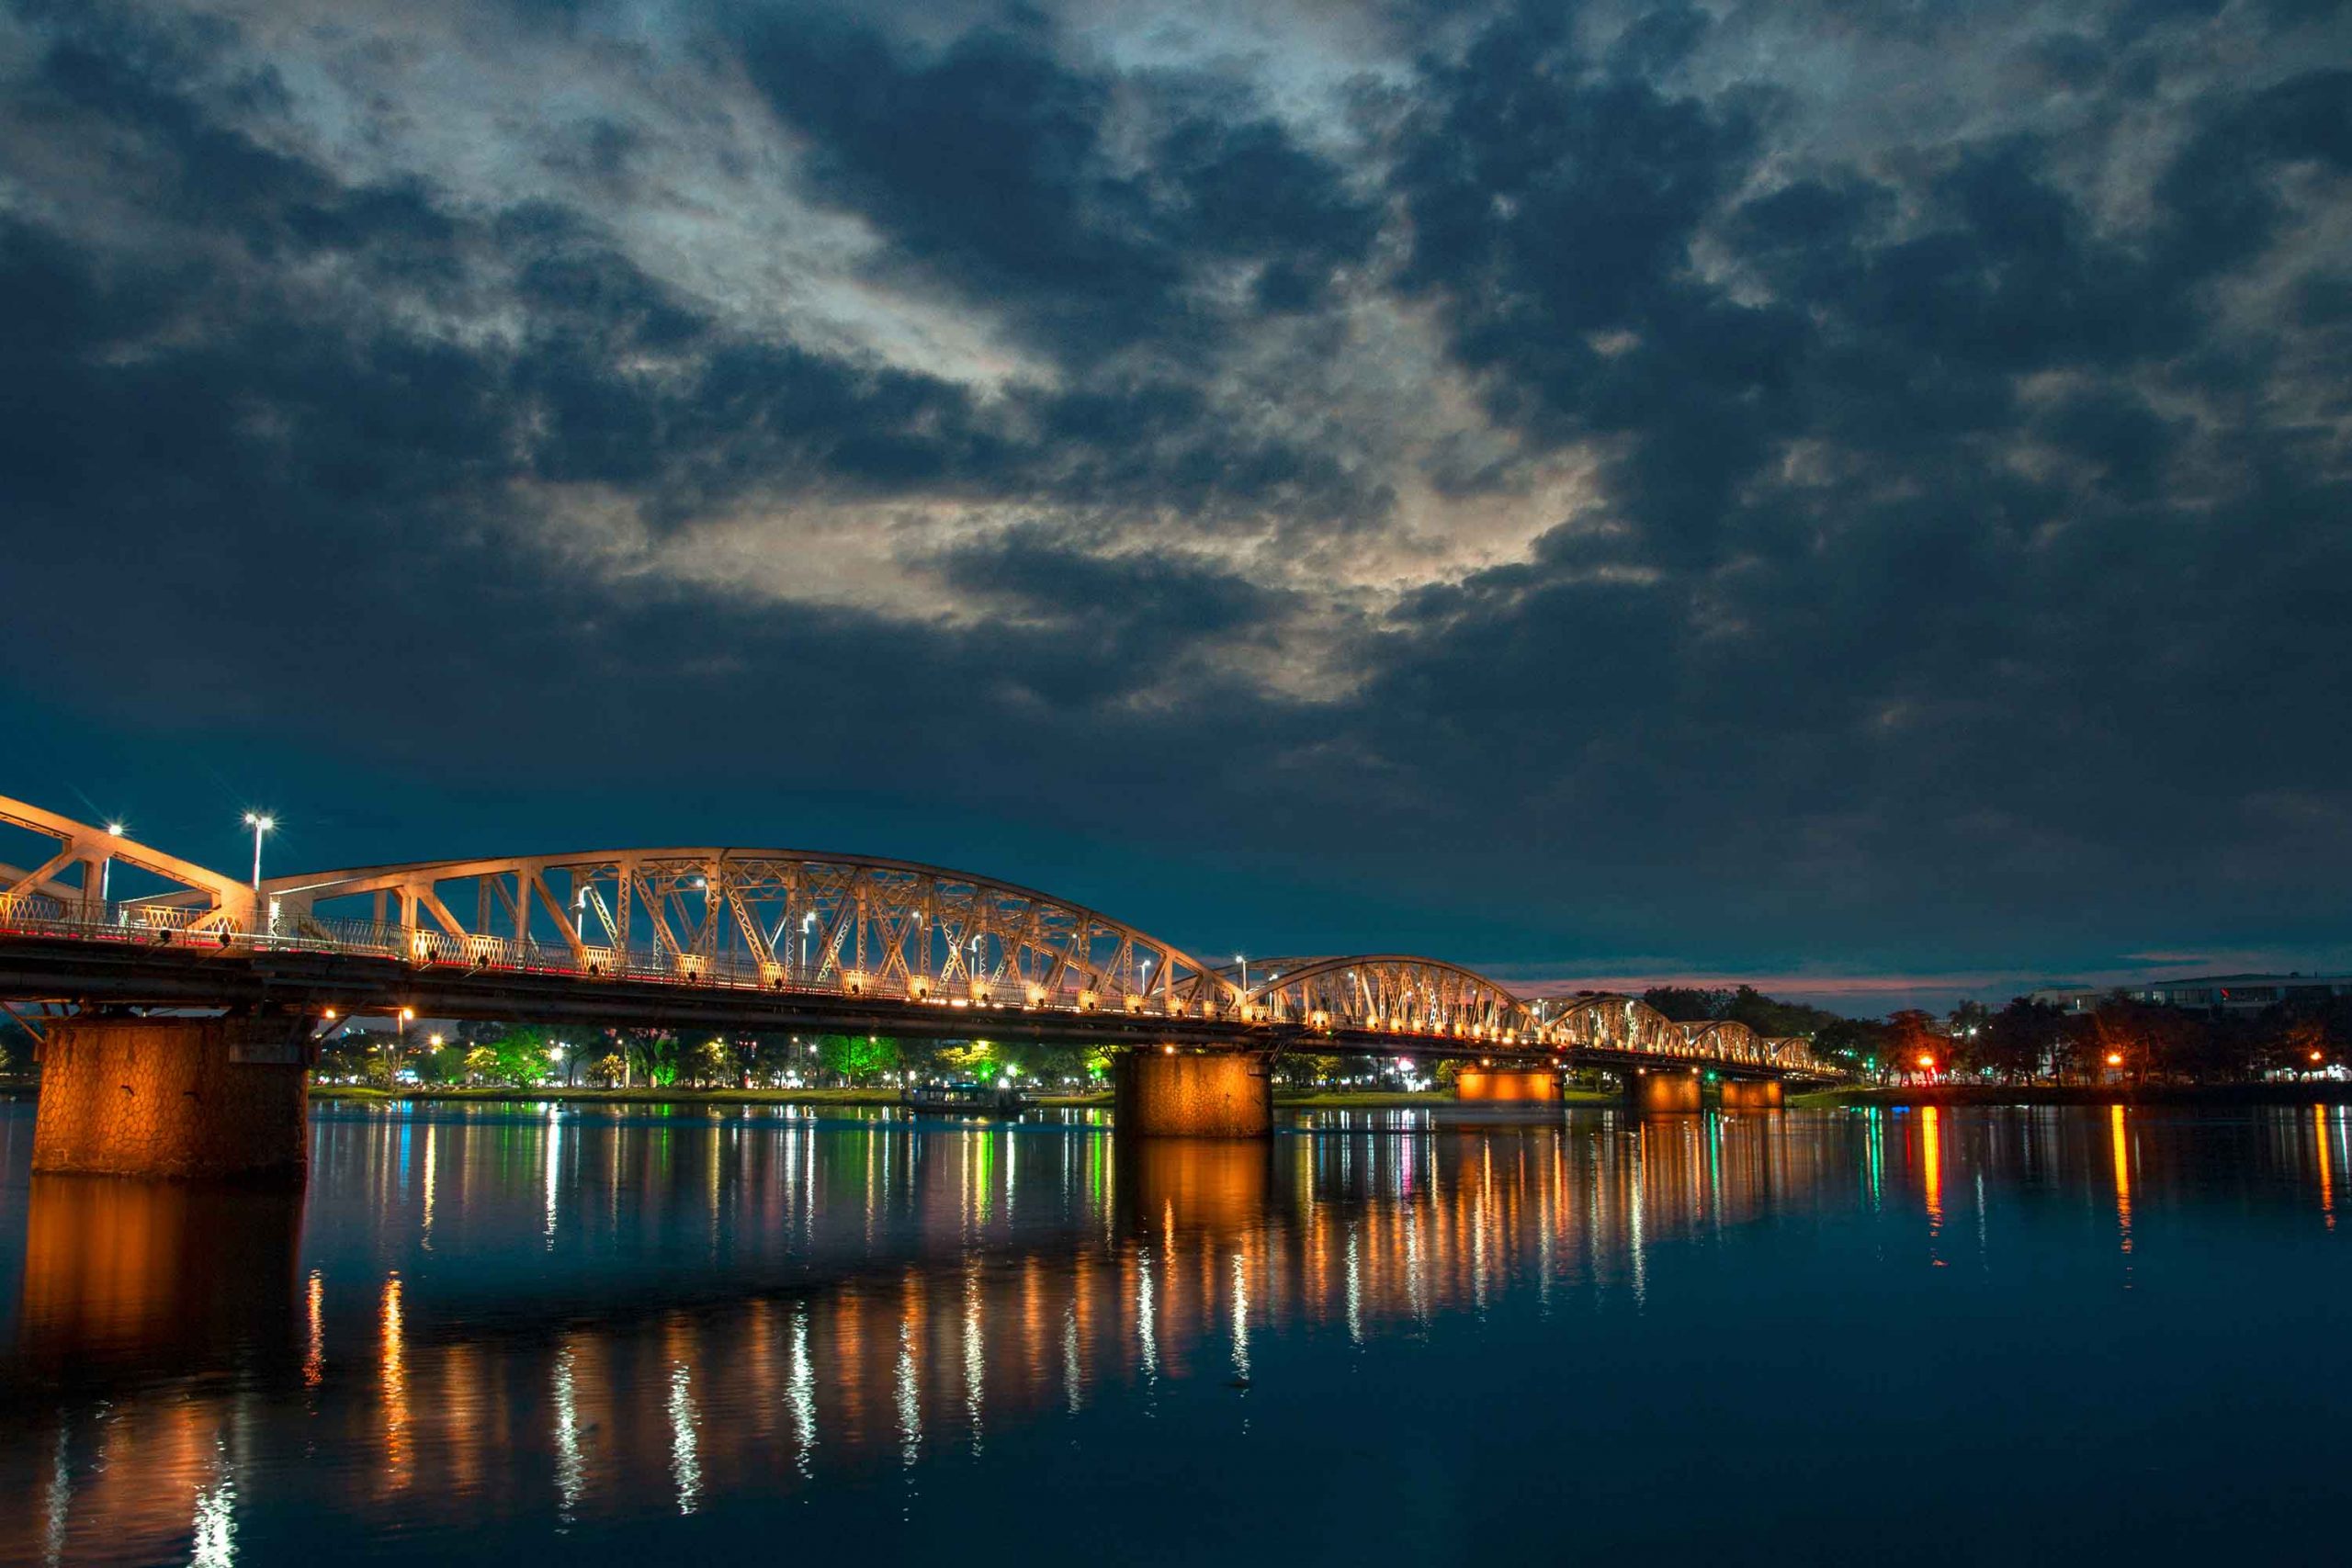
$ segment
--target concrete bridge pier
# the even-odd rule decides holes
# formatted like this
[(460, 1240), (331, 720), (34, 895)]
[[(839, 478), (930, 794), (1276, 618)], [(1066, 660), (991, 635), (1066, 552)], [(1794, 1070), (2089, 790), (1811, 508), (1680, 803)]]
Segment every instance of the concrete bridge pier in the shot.
[(1690, 1069), (1634, 1070), (1622, 1080), (1629, 1108), (1642, 1113), (1676, 1113), (1697, 1112), (1703, 1109), (1703, 1082), (1698, 1071)]
[(1779, 1079), (1740, 1080), (1726, 1078), (1720, 1083), (1721, 1104), (1724, 1109), (1781, 1109), (1784, 1102), (1783, 1084)]
[(1559, 1074), (1548, 1068), (1465, 1068), (1459, 1070), (1454, 1082), (1454, 1098), (1460, 1102), (1525, 1102), (1559, 1103), (1563, 1097)]
[(300, 1183), (307, 1173), (308, 1020), (278, 1014), (255, 1017), (167, 1018), (97, 1015), (62, 1019), (51, 1024), (38, 1055), (42, 1074), (31, 1163), (34, 1172), (185, 1179), (263, 1179)]
[(1124, 1051), (1114, 1063), (1114, 1125), (1120, 1137), (1265, 1138), (1272, 1133), (1272, 1086), (1270, 1063), (1258, 1052), (1178, 1053), (1148, 1049)]

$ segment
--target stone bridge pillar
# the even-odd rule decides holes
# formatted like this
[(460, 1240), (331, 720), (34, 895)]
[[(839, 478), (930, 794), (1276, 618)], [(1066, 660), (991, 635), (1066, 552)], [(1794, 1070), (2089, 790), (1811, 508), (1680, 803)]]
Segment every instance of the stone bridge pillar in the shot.
[(256, 1018), (75, 1017), (52, 1023), (40, 1052), (41, 1077), (32, 1160), (33, 1171), (172, 1178), (266, 1178), (300, 1182), (307, 1167), (307, 1020), (278, 1014)]
[(1560, 1102), (1563, 1097), (1560, 1077), (1555, 1071), (1543, 1068), (1511, 1069), (1465, 1067), (1459, 1070), (1454, 1082), (1454, 1097), (1461, 1102)]
[(1781, 1109), (1783, 1104), (1783, 1086), (1781, 1080), (1744, 1080), (1725, 1079), (1720, 1084), (1721, 1104), (1725, 1109)]
[(1114, 1064), (1114, 1127), (1121, 1137), (1268, 1137), (1272, 1129), (1271, 1066), (1261, 1054), (1239, 1051), (1199, 1054), (1171, 1054), (1159, 1050), (1139, 1049), (1120, 1053)]
[(1703, 1108), (1702, 1079), (1697, 1072), (1687, 1069), (1635, 1070), (1623, 1079), (1629, 1107), (1643, 1113), (1698, 1112)]

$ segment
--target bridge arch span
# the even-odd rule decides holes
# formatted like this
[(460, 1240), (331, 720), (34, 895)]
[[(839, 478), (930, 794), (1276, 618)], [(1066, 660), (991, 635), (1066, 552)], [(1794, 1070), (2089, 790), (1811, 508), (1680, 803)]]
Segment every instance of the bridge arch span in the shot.
[(409, 944), (415, 960), (536, 966), (540, 961), (600, 976), (635, 973), (842, 989), (854, 995), (945, 1002), (1096, 1007), (1181, 1014), (1238, 1009), (1240, 989), (1182, 949), (1085, 906), (991, 877), (910, 861), (791, 850), (690, 846), (379, 865), (269, 879), (262, 889), (278, 931), (346, 937), (361, 931)]
[(1526, 1004), (1498, 983), (1460, 965), (1419, 955), (1382, 953), (1251, 960), (1254, 982), (1245, 996), (1252, 1012), (1276, 1022), (1296, 1022), (1325, 1030), (1346, 1029), (1514, 1043), (1535, 1040), (1538, 1021)]
[(1568, 1046), (1679, 1055), (1689, 1041), (1680, 1027), (1638, 998), (1616, 993), (1591, 993), (1546, 1004), (1545, 1035), (1555, 1043)]

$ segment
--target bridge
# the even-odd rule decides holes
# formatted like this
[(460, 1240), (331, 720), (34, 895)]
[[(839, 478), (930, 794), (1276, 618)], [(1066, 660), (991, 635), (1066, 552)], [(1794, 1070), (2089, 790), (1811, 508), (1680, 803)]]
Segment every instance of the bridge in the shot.
[[(1524, 999), (1471, 968), (1410, 954), (1307, 955), (1213, 964), (1096, 910), (1010, 882), (911, 862), (784, 850), (686, 847), (389, 864), (242, 881), (28, 803), (0, 796), (0, 821), (56, 847), (31, 867), (0, 866), (0, 1001), (67, 1007), (44, 1043), (44, 1127), (71, 1060), (90, 1059), (94, 1084), (122, 1072), (98, 1066), (171, 1030), (229, 1066), (301, 1068), (334, 1020), (399, 1012), (560, 1025), (888, 1033), (898, 1037), (1118, 1044), (1119, 1120), (1132, 1133), (1261, 1134), (1269, 1124), (1266, 1062), (1278, 1052), (1477, 1058), (1458, 1080), (1464, 1099), (1556, 1099), (1563, 1068), (1606, 1068), (1657, 1106), (1696, 1109), (1702, 1076), (1713, 1073), (1728, 1103), (1778, 1104), (1781, 1082), (1835, 1076), (1803, 1039), (1764, 1039), (1736, 1022), (1676, 1023), (1628, 995)], [(186, 1091), (220, 1130), (243, 1114), (225, 1077)], [(119, 899), (110, 896), (117, 864), (144, 872), (164, 890)], [(261, 1123), (284, 1122), (289, 1091), (281, 1087), (248, 1111)], [(121, 1107), (95, 1092), (82, 1117), (120, 1121)]]

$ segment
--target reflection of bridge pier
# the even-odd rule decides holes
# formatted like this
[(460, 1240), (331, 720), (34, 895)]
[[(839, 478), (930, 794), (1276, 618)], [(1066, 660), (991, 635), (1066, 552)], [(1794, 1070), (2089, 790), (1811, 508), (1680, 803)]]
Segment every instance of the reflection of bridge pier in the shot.
[(1726, 1078), (1720, 1085), (1721, 1105), (1727, 1110), (1750, 1110), (1781, 1109), (1784, 1102), (1782, 1083), (1777, 1079), (1745, 1080)]
[(1131, 1226), (1147, 1233), (1197, 1232), (1222, 1238), (1236, 1237), (1260, 1224), (1265, 1217), (1271, 1177), (1271, 1154), (1268, 1143), (1256, 1139), (1187, 1138), (1119, 1144), (1116, 1170), (1120, 1205)]
[(303, 1198), (284, 1187), (254, 1189), (60, 1175), (34, 1175), (28, 1201), (20, 1347), (30, 1362), (55, 1367), (62, 1377), (87, 1381), (124, 1363), (166, 1367), (176, 1374), (213, 1370), (241, 1348), (276, 1352), (289, 1366), (297, 1341), (296, 1268)]

